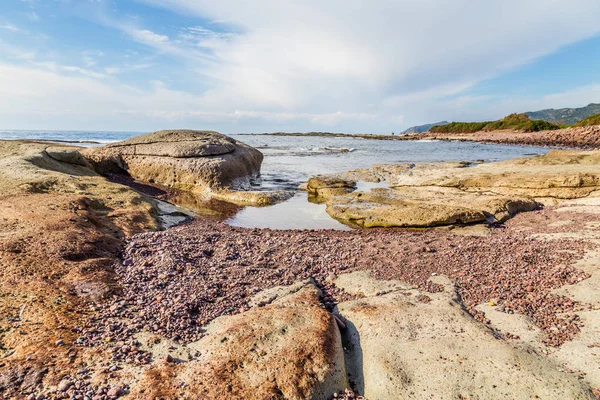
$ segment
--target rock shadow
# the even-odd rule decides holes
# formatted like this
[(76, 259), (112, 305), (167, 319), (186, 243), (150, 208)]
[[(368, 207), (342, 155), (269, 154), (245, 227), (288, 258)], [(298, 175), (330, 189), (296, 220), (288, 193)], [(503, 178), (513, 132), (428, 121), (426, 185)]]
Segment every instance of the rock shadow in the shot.
[(352, 390), (359, 394), (364, 394), (364, 383), (363, 360), (363, 352), (360, 339), (360, 336), (357, 329), (353, 323), (344, 317), (343, 320), (346, 325), (345, 329), (341, 329), (341, 337), (344, 350), (344, 357), (346, 370), (349, 383)]

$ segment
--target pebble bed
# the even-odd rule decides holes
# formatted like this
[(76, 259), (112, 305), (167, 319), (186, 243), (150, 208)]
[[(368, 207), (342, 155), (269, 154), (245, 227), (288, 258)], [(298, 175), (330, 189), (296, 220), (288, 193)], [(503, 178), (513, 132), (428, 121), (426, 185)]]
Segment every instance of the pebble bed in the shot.
[[(341, 231), (283, 231), (234, 228), (219, 222), (202, 220), (162, 232), (146, 233), (135, 236), (125, 250), (123, 260), (114, 270), (124, 294), (110, 302), (98, 305), (87, 325), (79, 328), (79, 345), (112, 345), (113, 359), (141, 364), (150, 362), (149, 355), (139, 350), (132, 337), (137, 332), (147, 330), (182, 343), (198, 340), (203, 334), (203, 326), (215, 318), (249, 310), (249, 299), (261, 290), (313, 277), (324, 291), (323, 306), (330, 309), (337, 303), (352, 297), (329, 284), (336, 275), (357, 270), (371, 270), (376, 278), (403, 280), (431, 293), (442, 289), (428, 280), (432, 275), (443, 274), (455, 280), (466, 309), (478, 319), (485, 322), (485, 316), (475, 309), (475, 305), (493, 301), (503, 312), (529, 315), (543, 331), (547, 345), (559, 346), (579, 332), (580, 322), (575, 311), (586, 306), (551, 293), (551, 289), (586, 279), (587, 275), (571, 266), (591, 244), (579, 240), (561, 239), (549, 241), (530, 238), (530, 232), (519, 229), (531, 218), (544, 219), (551, 210), (542, 210), (522, 215), (506, 227), (495, 229), (487, 236), (466, 236), (440, 230), (409, 231), (400, 229)], [(567, 231), (568, 227), (556, 228), (542, 227), (539, 232)], [(562, 218), (587, 218), (581, 215), (574, 216), (561, 213)]]

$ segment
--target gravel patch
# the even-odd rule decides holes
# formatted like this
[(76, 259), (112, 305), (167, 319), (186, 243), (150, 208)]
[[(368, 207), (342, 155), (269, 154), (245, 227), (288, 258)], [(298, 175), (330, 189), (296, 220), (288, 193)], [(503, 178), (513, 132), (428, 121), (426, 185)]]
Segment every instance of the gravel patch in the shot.
[(466, 236), (440, 230), (411, 231), (398, 229), (381, 229), (346, 231), (283, 231), (235, 228), (216, 221), (202, 220), (162, 232), (146, 233), (133, 237), (125, 250), (122, 262), (114, 268), (123, 294), (111, 302), (100, 304), (86, 326), (80, 328), (79, 344), (90, 345), (104, 344), (113, 346), (113, 359), (137, 363), (150, 362), (149, 356), (138, 350), (139, 346), (131, 337), (144, 329), (184, 343), (202, 338), (204, 325), (219, 316), (235, 314), (249, 309), (248, 301), (255, 294), (270, 287), (290, 284), (313, 276), (324, 291), (323, 306), (330, 309), (337, 303), (352, 297), (334, 287), (329, 282), (338, 274), (360, 270), (371, 270), (376, 278), (403, 280), (431, 293), (443, 289), (427, 280), (433, 275), (444, 274), (455, 280), (466, 309), (476, 318), (485, 322), (485, 316), (474, 308), (480, 303), (494, 301), (503, 312), (529, 315), (545, 334), (545, 342), (551, 346), (559, 346), (578, 332), (581, 324), (575, 312), (586, 306), (549, 292), (554, 288), (586, 279), (587, 275), (571, 266), (591, 245), (581, 240), (561, 239), (549, 241), (531, 238), (530, 219), (535, 220), (538, 234), (566, 230), (569, 226), (549, 227), (537, 223), (543, 219), (578, 218), (589, 222), (590, 216), (585, 214), (567, 215), (547, 209), (520, 215), (503, 228), (493, 229), (488, 236)]

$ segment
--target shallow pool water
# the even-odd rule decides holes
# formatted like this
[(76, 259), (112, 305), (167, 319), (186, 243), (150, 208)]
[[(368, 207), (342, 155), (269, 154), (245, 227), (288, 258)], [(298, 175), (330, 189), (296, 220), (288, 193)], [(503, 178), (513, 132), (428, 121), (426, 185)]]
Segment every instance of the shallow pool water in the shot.
[(232, 226), (255, 228), (288, 229), (326, 229), (349, 230), (351, 228), (330, 217), (327, 213), (325, 204), (317, 204), (309, 202), (307, 193), (303, 192), (298, 192), (294, 197), (282, 203), (266, 207), (247, 207), (238, 212), (235, 216), (229, 218), (225, 221)]

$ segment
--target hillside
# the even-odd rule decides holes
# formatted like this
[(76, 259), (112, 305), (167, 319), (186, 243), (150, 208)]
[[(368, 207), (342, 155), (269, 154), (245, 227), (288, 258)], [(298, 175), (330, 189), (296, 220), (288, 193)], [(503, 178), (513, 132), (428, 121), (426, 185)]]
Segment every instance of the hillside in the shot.
[(454, 122), (441, 126), (434, 126), (429, 131), (433, 133), (473, 133), (481, 131), (508, 130), (514, 130), (526, 132), (535, 132), (545, 130), (555, 130), (560, 128), (558, 125), (541, 120), (532, 120), (525, 114), (512, 114), (500, 120), (496, 121), (472, 122)]
[(442, 121), (440, 122), (434, 123), (421, 125), (417, 126), (413, 126), (400, 133), (402, 134), (406, 134), (421, 133), (429, 131), (432, 127), (437, 126), (445, 125), (449, 123), (448, 121)]
[(562, 125), (573, 125), (586, 118), (600, 113), (600, 104), (592, 103), (584, 107), (576, 108), (548, 109), (531, 112), (526, 112), (525, 114), (534, 120), (541, 120)]
[(576, 124), (573, 126), (580, 127), (591, 126), (596, 125), (600, 125), (600, 114), (596, 114), (592, 116), (591, 116), (580, 121)]

